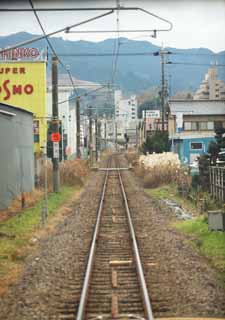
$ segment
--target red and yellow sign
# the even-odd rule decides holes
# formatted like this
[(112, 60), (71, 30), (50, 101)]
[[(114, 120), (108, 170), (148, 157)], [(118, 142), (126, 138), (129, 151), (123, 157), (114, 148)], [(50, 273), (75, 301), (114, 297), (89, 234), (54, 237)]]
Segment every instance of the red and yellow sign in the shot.
[(0, 102), (14, 106), (24, 109), (33, 113), (35, 119), (39, 120), (39, 129), (40, 135), (39, 142), (35, 142), (35, 151), (38, 151), (43, 144), (46, 139), (46, 122), (45, 118), (46, 112), (46, 63), (41, 61), (30, 62), (20, 61), (22, 62), (15, 61), (13, 62), (8, 62), (0, 63)]

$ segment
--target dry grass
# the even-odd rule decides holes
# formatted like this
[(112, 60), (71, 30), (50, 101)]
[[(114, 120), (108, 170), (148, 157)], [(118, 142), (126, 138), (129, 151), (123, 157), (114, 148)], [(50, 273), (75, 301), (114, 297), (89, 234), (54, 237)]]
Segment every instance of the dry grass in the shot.
[(135, 174), (141, 178), (142, 180), (143, 178), (143, 183), (145, 188), (155, 188), (165, 184), (176, 183), (177, 185), (186, 186), (189, 188), (191, 184), (191, 178), (188, 174), (183, 168), (179, 168), (175, 165), (155, 166), (152, 168), (145, 169), (143, 165), (137, 164), (134, 169)]
[(125, 153), (125, 156), (129, 164), (136, 165), (138, 161), (138, 157), (139, 157), (137, 152), (135, 151), (130, 151), (129, 153), (129, 151)]
[[(62, 185), (73, 186), (82, 186), (89, 171), (88, 165), (87, 161), (78, 159), (74, 160), (67, 160), (63, 162), (60, 163), (60, 182)], [(47, 173), (48, 189), (50, 193), (52, 190), (52, 163), (48, 160), (47, 167)], [(40, 176), (40, 185), (43, 189), (44, 186), (45, 168), (46, 167), (42, 166)]]
[[(21, 196), (22, 195), (18, 195), (11, 203), (9, 207), (7, 209), (3, 210), (0, 211), (0, 222), (6, 221), (8, 219), (14, 216), (22, 210), (21, 203), (22, 205)], [(32, 207), (35, 203), (41, 199), (43, 195), (43, 191), (42, 190), (34, 189), (33, 191), (28, 193), (24, 193), (25, 203), (26, 207)]]
[(146, 175), (145, 173), (143, 181), (144, 183), (144, 187), (147, 188), (154, 188), (164, 184), (168, 184), (173, 182), (177, 182), (178, 178), (180, 174), (179, 169), (175, 166), (169, 165), (171, 166), (155, 166), (154, 168), (147, 170)]
[[(70, 186), (82, 186), (89, 171), (87, 161), (78, 159), (74, 160), (67, 160), (60, 164), (60, 181), (61, 185)], [(43, 192), (44, 184), (44, 165), (43, 162), (41, 166), (40, 181), (40, 189), (35, 189), (31, 192), (24, 193), (25, 207), (28, 208), (33, 206), (43, 197), (44, 191)], [(22, 208), (22, 196), (18, 195), (11, 203), (7, 209), (0, 211), (0, 222), (3, 222), (21, 212)], [(48, 191), (52, 193), (52, 165), (51, 161), (48, 161), (47, 166), (47, 171)]]

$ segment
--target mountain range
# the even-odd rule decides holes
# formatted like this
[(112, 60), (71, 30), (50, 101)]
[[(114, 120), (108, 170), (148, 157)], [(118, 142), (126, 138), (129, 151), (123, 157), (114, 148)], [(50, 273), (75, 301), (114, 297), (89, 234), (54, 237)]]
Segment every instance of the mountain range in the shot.
[[(107, 83), (111, 81), (113, 67), (113, 58), (115, 62), (115, 57), (106, 55), (115, 52), (126, 55), (118, 55), (117, 60), (117, 66), (115, 76), (115, 83), (123, 90), (127, 93), (139, 93), (151, 87), (160, 85), (161, 77), (161, 68), (160, 57), (158, 53), (161, 48), (147, 41), (141, 41), (131, 40), (124, 38), (119, 38), (119, 51), (115, 50), (115, 39), (108, 39), (100, 42), (80, 41), (71, 41), (56, 37), (50, 38), (53, 47), (65, 65), (70, 65), (70, 71), (73, 76), (80, 79), (100, 83)], [(171, 94), (184, 90), (195, 91), (199, 86), (212, 62), (225, 65), (225, 50), (216, 54), (212, 51), (206, 48), (193, 48), (189, 49), (165, 48), (171, 53), (166, 56), (167, 61), (173, 63), (165, 65), (165, 74)], [(26, 32), (21, 32), (12, 35), (0, 37), (0, 47), (3, 48), (32, 38), (37, 36)], [(42, 39), (27, 46), (42, 49), (47, 47), (46, 40)], [(218, 66), (218, 78), (225, 81), (225, 67)], [(66, 73), (59, 64), (59, 72)], [(50, 71), (50, 62), (48, 68)]]

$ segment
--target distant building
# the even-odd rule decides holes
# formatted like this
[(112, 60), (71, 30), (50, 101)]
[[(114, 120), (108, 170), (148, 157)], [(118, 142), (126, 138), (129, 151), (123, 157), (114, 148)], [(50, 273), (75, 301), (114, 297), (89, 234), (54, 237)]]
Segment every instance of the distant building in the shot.
[(195, 159), (195, 158), (204, 153), (207, 153), (209, 144), (214, 138), (215, 134), (214, 129), (218, 127), (225, 127), (225, 100), (170, 100), (169, 105), (168, 126), (169, 138), (171, 141), (173, 151), (179, 154), (179, 157), (182, 163), (187, 164), (192, 163)]
[(221, 80), (217, 79), (217, 70), (216, 66), (209, 69), (207, 75), (206, 73), (205, 78), (202, 82), (199, 89), (198, 89), (194, 95), (194, 100), (221, 100), (225, 99), (225, 83)]
[[(58, 98), (59, 118), (62, 124), (63, 135), (64, 149), (66, 149), (69, 156), (76, 156), (76, 147), (77, 143), (76, 138), (76, 130), (77, 132), (76, 123), (76, 103), (73, 99), (73, 102), (69, 100), (74, 92), (74, 87), (77, 89), (81, 89), (92, 90), (97, 88), (101, 85), (91, 82), (85, 81), (72, 77), (74, 85), (73, 87), (71, 80), (68, 74), (59, 74), (58, 79)], [(48, 79), (47, 94), (47, 115), (50, 120), (52, 116), (52, 88), (51, 79)]]
[(137, 117), (137, 110), (138, 106), (137, 99), (135, 95), (130, 96), (129, 98), (125, 98), (122, 96), (122, 92), (120, 90), (116, 90), (115, 93), (115, 119), (116, 123), (117, 139), (119, 140), (123, 140), (124, 138), (124, 134), (126, 133), (131, 136), (132, 136), (136, 135)]
[(0, 137), (1, 135), (0, 144), (0, 189), (0, 209), (4, 209), (8, 207), (11, 201), (23, 192), (31, 192), (34, 186), (34, 154), (33, 150), (34, 146), (33, 137), (33, 114), (30, 112), (20, 108), (0, 103)]

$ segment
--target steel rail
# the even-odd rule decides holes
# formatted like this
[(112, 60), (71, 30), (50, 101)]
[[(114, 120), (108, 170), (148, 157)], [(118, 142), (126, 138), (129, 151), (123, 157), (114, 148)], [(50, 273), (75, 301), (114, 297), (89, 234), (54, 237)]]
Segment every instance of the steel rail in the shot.
[[(92, 241), (88, 259), (88, 262), (85, 274), (85, 277), (82, 289), (81, 296), (78, 309), (76, 320), (83, 320), (85, 315), (85, 310), (87, 301), (89, 285), (90, 283), (91, 275), (94, 262), (94, 257), (96, 248), (96, 244), (98, 236), (100, 224), (102, 213), (103, 206), (106, 188), (109, 172), (107, 171), (104, 182), (102, 190), (100, 202), (98, 210), (96, 223)], [(110, 159), (107, 163), (109, 164)]]
[(150, 299), (149, 296), (145, 279), (143, 269), (139, 252), (132, 220), (129, 208), (127, 198), (122, 180), (122, 178), (119, 169), (118, 172), (119, 178), (125, 206), (127, 215), (128, 222), (133, 248), (137, 271), (141, 288), (144, 305), (147, 320), (154, 320), (153, 316)]

